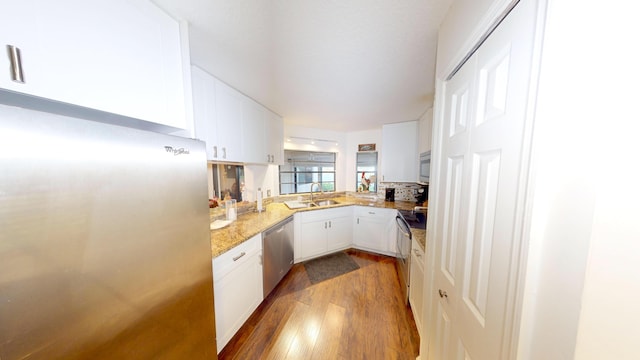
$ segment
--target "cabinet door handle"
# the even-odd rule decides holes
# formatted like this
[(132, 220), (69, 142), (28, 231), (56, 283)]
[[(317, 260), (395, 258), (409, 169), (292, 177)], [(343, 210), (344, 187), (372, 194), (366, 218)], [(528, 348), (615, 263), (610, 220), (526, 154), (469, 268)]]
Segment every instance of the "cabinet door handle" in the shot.
[(331, 221), (329, 221), (329, 228), (331, 228)]
[(377, 213), (369, 211), (368, 213), (372, 215), (375, 215)]
[(357, 223), (359, 226), (359, 218), (357, 218)]
[(239, 255), (235, 257), (233, 257), (233, 260), (234, 262), (240, 259), (241, 258), (246, 255), (246, 252), (241, 252), (240, 255)]
[(20, 48), (12, 45), (7, 45), (7, 49), (9, 54), (11, 66), (11, 75), (12, 81), (23, 84), (25, 83), (21, 60)]
[(327, 229), (327, 222), (324, 222), (324, 228)]
[(271, 162), (269, 153), (267, 156), (267, 162), (270, 163)]
[(226, 147), (224, 147), (222, 148), (223, 154), (223, 159), (226, 159), (227, 158), (226, 151)]
[(213, 146), (213, 150), (214, 152), (213, 157), (216, 158), (218, 157), (217, 150), (218, 152), (217, 147), (218, 146)]

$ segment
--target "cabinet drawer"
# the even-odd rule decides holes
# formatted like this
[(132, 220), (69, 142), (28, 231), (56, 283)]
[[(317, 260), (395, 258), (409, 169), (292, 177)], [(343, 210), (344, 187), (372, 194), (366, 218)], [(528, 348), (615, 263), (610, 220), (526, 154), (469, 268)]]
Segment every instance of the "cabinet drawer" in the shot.
[(361, 206), (357, 206), (355, 210), (355, 217), (382, 217), (386, 218), (390, 216), (395, 216), (396, 210), (392, 209), (384, 209), (372, 207)]
[(244, 263), (253, 255), (262, 251), (262, 234), (258, 234), (250, 239), (242, 243), (225, 253), (217, 257), (213, 261), (213, 268), (214, 282), (216, 282), (222, 278), (236, 267)]
[(312, 210), (299, 213), (301, 222), (303, 223), (316, 221), (319, 220), (330, 220), (342, 217), (352, 217), (352, 209), (350, 205), (345, 207), (330, 208), (326, 209)]

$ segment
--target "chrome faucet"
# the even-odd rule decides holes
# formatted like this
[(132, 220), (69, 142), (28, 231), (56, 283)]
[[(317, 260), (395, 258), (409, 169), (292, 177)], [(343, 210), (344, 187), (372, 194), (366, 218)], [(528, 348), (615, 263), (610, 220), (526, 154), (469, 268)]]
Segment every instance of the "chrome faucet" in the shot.
[(320, 183), (316, 182), (312, 182), (310, 188), (310, 199), (313, 204), (313, 186), (316, 185), (317, 185), (318, 189), (321, 193), (323, 193), (322, 189), (320, 185)]

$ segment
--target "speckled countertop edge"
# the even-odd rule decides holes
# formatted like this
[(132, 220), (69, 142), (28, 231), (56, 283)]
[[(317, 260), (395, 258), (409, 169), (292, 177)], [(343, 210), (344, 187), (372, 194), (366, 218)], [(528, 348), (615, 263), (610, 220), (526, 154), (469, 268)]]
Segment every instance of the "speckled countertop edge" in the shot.
[[(403, 210), (412, 210), (416, 203), (408, 201), (399, 201), (391, 202), (380, 200), (374, 200), (349, 196), (339, 196), (332, 198), (340, 204), (313, 208), (308, 208), (292, 210), (282, 203), (271, 203), (266, 206), (266, 210), (261, 212), (252, 212), (239, 215), (236, 221), (221, 229), (211, 230), (210, 234), (211, 238), (211, 245), (212, 257), (215, 258), (256, 235), (268, 229), (298, 212), (303, 211), (312, 211), (324, 209), (356, 205)], [(426, 230), (412, 229), (412, 237), (416, 238), (425, 251), (426, 235)]]

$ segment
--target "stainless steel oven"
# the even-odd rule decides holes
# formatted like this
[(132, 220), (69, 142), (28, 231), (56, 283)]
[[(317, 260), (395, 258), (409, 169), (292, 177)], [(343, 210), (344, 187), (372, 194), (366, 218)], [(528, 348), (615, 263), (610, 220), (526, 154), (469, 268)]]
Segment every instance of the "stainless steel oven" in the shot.
[(409, 288), (409, 284), (411, 241), (411, 231), (409, 225), (402, 215), (399, 213), (396, 217), (397, 232), (396, 251), (396, 259), (399, 277), (402, 289), (403, 289), (405, 300), (408, 304)]

